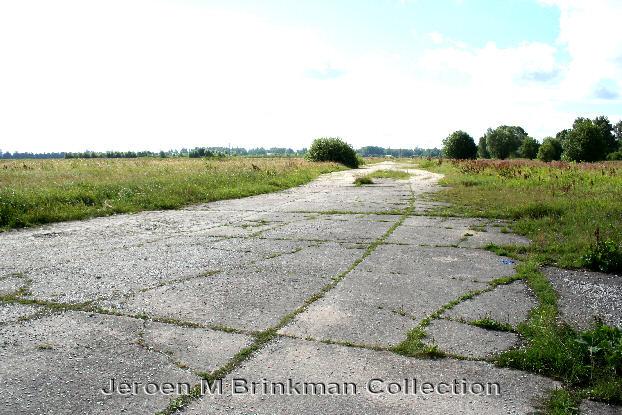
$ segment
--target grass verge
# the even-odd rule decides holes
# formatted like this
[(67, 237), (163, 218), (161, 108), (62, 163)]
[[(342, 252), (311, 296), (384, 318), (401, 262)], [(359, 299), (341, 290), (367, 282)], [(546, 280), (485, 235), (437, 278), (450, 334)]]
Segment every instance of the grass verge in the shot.
[(306, 183), (325, 173), (345, 168), (335, 163), (317, 163), (295, 158), (256, 158), (197, 159), (177, 158), (166, 159), (152, 158), (134, 159), (80, 159), (58, 160), (0, 160), (0, 231), (9, 229), (62, 221), (148, 210), (175, 209), (189, 204), (243, 197), (277, 191)]
[(558, 319), (557, 302), (557, 295), (546, 277), (540, 272), (535, 261), (519, 265), (519, 272), (538, 298), (539, 306), (532, 310), (529, 321), (518, 326), (519, 333), (529, 341), (526, 347), (505, 352), (498, 357), (496, 363), (500, 365), (528, 371), (554, 378), (563, 382), (567, 389), (565, 393), (560, 392), (552, 395), (548, 407), (556, 409), (550, 413), (574, 413), (575, 404), (568, 404), (586, 398), (622, 405), (622, 330), (600, 324), (588, 331), (576, 331)]
[(587, 267), (608, 272), (622, 271), (622, 162), (589, 163), (581, 164), (557, 162), (549, 163), (521, 160), (499, 161), (486, 160), (468, 161), (447, 161), (421, 160), (418, 167), (445, 174), (441, 182), (446, 188), (430, 197), (437, 200), (451, 201), (451, 206), (439, 208), (434, 214), (476, 217), (482, 217), (514, 220), (511, 230), (528, 237), (534, 242), (528, 249), (527, 254), (536, 256), (538, 261), (565, 268)]
[(597, 323), (591, 330), (577, 331), (560, 320), (558, 315), (557, 294), (546, 277), (538, 269), (544, 263), (570, 268), (585, 267), (603, 271), (615, 271), (622, 257), (622, 220), (622, 163), (581, 164), (528, 162), (530, 161), (478, 161), (461, 162), (423, 161), (420, 166), (446, 175), (443, 183), (448, 188), (434, 196), (437, 200), (450, 201), (452, 206), (440, 209), (437, 213), (448, 215), (514, 219), (513, 230), (528, 236), (534, 242), (529, 247), (493, 246), (486, 247), (497, 254), (518, 257), (524, 261), (518, 268), (518, 276), (524, 280), (536, 294), (539, 304), (531, 313), (528, 321), (520, 325), (517, 330), (527, 342), (526, 346), (505, 352), (496, 358), (496, 365), (534, 372), (563, 382), (564, 389), (552, 392), (544, 408), (548, 414), (576, 414), (581, 400), (586, 398), (616, 404), (622, 404), (622, 330)]

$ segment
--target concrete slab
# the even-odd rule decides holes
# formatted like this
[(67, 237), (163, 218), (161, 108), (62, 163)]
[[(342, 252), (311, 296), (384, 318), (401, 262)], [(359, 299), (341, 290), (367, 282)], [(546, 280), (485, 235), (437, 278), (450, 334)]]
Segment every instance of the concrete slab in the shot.
[[(285, 240), (256, 238), (226, 238), (212, 244), (211, 248), (238, 252), (249, 262), (258, 258), (264, 259), (290, 253), (294, 253), (306, 248), (315, 246), (319, 246), (322, 242), (308, 241)], [(254, 254), (249, 256), (247, 259), (247, 254)]]
[(25, 319), (29, 318), (40, 313), (43, 309), (37, 306), (20, 304), (16, 303), (0, 303), (0, 324), (4, 324), (16, 322)]
[(387, 240), (388, 243), (408, 244), (426, 246), (457, 246), (462, 239), (466, 229), (462, 229), (446, 228), (438, 226), (434, 227), (418, 227), (403, 225), (398, 228)]
[(399, 216), (382, 215), (376, 216), (365, 215), (364, 217), (357, 215), (321, 215), (320, 217), (287, 224), (267, 231), (261, 235), (265, 238), (282, 238), (302, 240), (323, 240), (357, 242), (361, 242), (366, 241), (370, 242), (380, 237), (399, 219)]
[(500, 322), (509, 324), (515, 327), (520, 323), (527, 320), (531, 309), (538, 305), (532, 293), (522, 281), (516, 281), (510, 284), (498, 286), (492, 291), (484, 293), (466, 301), (462, 302), (444, 313), (444, 316), (453, 319), (466, 322), (488, 318)]
[(454, 281), (458, 280), (480, 282), (488, 282), (494, 279), (515, 274), (515, 266), (513, 261), (486, 251), (446, 247), (437, 248), (427, 247), (417, 247), (397, 245), (380, 245), (360, 266), (356, 272), (366, 272), (380, 274), (386, 277), (393, 275), (400, 274), (425, 277), (426, 281), (431, 280)]
[(294, 253), (259, 261), (252, 267), (245, 269), (228, 270), (212, 277), (197, 279), (153, 289), (138, 293), (125, 300), (120, 301), (117, 307), (125, 312), (136, 313), (145, 313), (156, 316), (172, 318), (204, 324), (219, 324), (241, 329), (254, 330), (264, 330), (274, 325), (285, 315), (303, 304), (305, 299), (317, 292), (337, 274), (346, 270), (352, 262), (362, 254), (362, 249), (345, 248), (333, 243), (327, 243), (317, 247), (310, 247)]
[(548, 278), (559, 295), (558, 306), (563, 319), (568, 323), (579, 329), (590, 329), (598, 318), (606, 324), (622, 328), (622, 277), (616, 275), (585, 271), (573, 271), (547, 267), (542, 270)]
[(501, 232), (502, 227), (492, 226), (490, 220), (478, 218), (435, 217), (423, 216), (413, 216), (405, 220), (402, 226), (395, 231), (387, 242), (419, 245), (440, 246), (456, 246), (468, 248), (482, 248), (492, 243), (499, 245), (528, 245), (530, 240), (514, 234)]
[(26, 282), (22, 276), (14, 276), (10, 274), (0, 279), (0, 296), (5, 295), (9, 295), (17, 292), (20, 288), (24, 286)]
[(482, 359), (488, 358), (498, 353), (518, 346), (520, 343), (519, 337), (513, 333), (487, 330), (477, 327), (448, 320), (440, 319), (434, 321), (426, 328), (427, 336), (423, 341), (428, 344), (435, 344), (443, 351), (455, 355), (473, 358)]
[[(559, 386), (556, 382), (534, 375), (512, 370), (496, 368), (487, 363), (450, 360), (418, 360), (389, 353), (290, 339), (279, 339), (268, 346), (223, 381), (223, 394), (206, 394), (183, 412), (191, 415), (234, 413), (275, 414), (409, 414), (523, 414), (535, 412), (540, 400), (544, 399), (547, 393)], [(264, 393), (261, 387), (255, 392), (232, 394), (232, 379), (238, 379), (239, 385), (265, 381), (269, 393), (273, 383), (290, 382), (306, 393), (296, 395), (292, 388), (285, 394)], [(340, 394), (321, 394), (321, 387), (315, 388), (312, 384), (326, 384), (326, 391), (338, 392), (335, 385), (339, 386)], [(430, 383), (425, 387), (428, 393), (423, 392), (423, 383)], [(447, 388), (445, 384), (455, 385), (459, 386)], [(238, 385), (238, 392), (245, 391)]]
[(68, 303), (76, 303), (101, 299), (119, 298), (141, 290), (155, 287), (178, 280), (196, 277), (213, 272), (242, 266), (259, 257), (251, 253), (243, 255), (219, 249), (214, 249), (192, 238), (176, 238), (135, 247), (111, 251), (105, 256), (75, 254), (75, 259), (70, 263), (29, 272), (27, 277), (33, 281), (30, 287), (32, 297)]
[(279, 331), (279, 333), (300, 338), (311, 338), (317, 340), (325, 340), (343, 342), (369, 346), (390, 347), (398, 344), (406, 339), (406, 334), (417, 325), (416, 321), (408, 316), (400, 314), (400, 310), (393, 310), (356, 300), (348, 296), (344, 298), (337, 298), (332, 295), (328, 298), (324, 298), (311, 305), (305, 312), (297, 316), (293, 322)]
[(3, 392), (0, 400), (5, 413), (30, 415), (35, 414), (72, 414), (154, 413), (166, 406), (170, 399), (178, 395), (174, 393), (168, 396), (161, 393), (150, 395), (140, 386), (134, 394), (113, 393), (106, 396), (101, 390), (108, 390), (113, 378), (117, 386), (121, 382), (138, 382), (143, 385), (151, 381), (160, 385), (166, 382), (196, 384), (199, 379), (189, 371), (181, 369), (173, 364), (168, 356), (148, 349), (139, 345), (138, 333), (144, 323), (140, 320), (72, 312), (61, 314), (0, 328), (0, 339), (10, 339), (10, 344), (0, 345), (0, 359), (2, 366), (0, 377), (0, 388)]
[(459, 243), (459, 247), (483, 248), (490, 244), (494, 244), (498, 246), (513, 245), (520, 245), (525, 246), (530, 244), (530, 240), (522, 236), (510, 233), (504, 233), (500, 231), (500, 228), (492, 227), (485, 232), (471, 231), (465, 232), (466, 238)]
[(211, 372), (222, 366), (243, 348), (251, 344), (253, 339), (246, 335), (199, 328), (182, 327), (174, 325), (155, 322), (146, 322), (141, 335), (141, 339), (145, 347), (170, 355), (177, 365), (181, 367), (187, 367), (196, 372)]
[(426, 248), (397, 245), (381, 245), (341, 282), (323, 298), (294, 319), (282, 332), (291, 335), (304, 338), (308, 336), (319, 339), (389, 347), (405, 340), (406, 333), (423, 319), (451, 301), (470, 291), (487, 288), (486, 282), (498, 276), (513, 275), (514, 268), (499, 263), (496, 256), (488, 252), (448, 248)]

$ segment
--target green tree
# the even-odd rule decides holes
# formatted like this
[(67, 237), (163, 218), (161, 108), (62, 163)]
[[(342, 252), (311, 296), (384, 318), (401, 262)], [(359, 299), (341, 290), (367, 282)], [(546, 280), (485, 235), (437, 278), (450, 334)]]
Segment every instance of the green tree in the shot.
[(603, 138), (601, 129), (591, 120), (582, 118), (578, 118), (573, 125), (573, 129), (568, 134), (562, 145), (563, 149), (562, 158), (568, 161), (584, 161), (588, 162), (602, 160), (606, 157), (606, 144)]
[(618, 148), (618, 144), (615, 137), (614, 132), (614, 127), (606, 116), (599, 116), (594, 119), (593, 122), (600, 130), (605, 144), (607, 154), (616, 151)]
[(523, 128), (516, 126), (500, 126), (495, 129), (488, 129), (485, 135), (486, 139), (486, 147), (491, 157), (501, 159), (505, 159), (511, 156), (516, 156), (522, 143), (528, 135)]
[(334, 137), (325, 137), (315, 139), (311, 145), (306, 155), (307, 159), (314, 161), (328, 161), (337, 162), (351, 168), (358, 168), (359, 164), (359, 161), (355, 152), (351, 145), (347, 143), (340, 138)]
[(463, 131), (455, 131), (443, 140), (443, 153), (445, 157), (456, 159), (475, 159), (477, 155), (478, 150), (473, 138), (470, 135)]
[(386, 150), (382, 147), (376, 146), (367, 146), (360, 148), (358, 151), (361, 156), (366, 157), (383, 156), (386, 154)]
[(529, 159), (534, 159), (537, 155), (539, 150), (540, 144), (538, 141), (531, 137), (527, 136), (524, 139), (519, 149), (519, 153), (521, 157)]
[(484, 136), (479, 138), (478, 145), (478, 157), (484, 159), (488, 159), (490, 158), (490, 154), (487, 148), (486, 143), (486, 137)]
[(560, 160), (562, 152), (562, 145), (560, 141), (556, 138), (548, 137), (543, 140), (543, 142), (538, 151), (537, 156), (538, 159), (546, 162)]
[(615, 136), (618, 147), (618, 148), (622, 148), (622, 121), (621, 119), (614, 127), (614, 136)]
[(565, 129), (557, 133), (555, 138), (563, 145), (564, 141), (567, 139), (569, 132), (570, 134), (571, 129)]

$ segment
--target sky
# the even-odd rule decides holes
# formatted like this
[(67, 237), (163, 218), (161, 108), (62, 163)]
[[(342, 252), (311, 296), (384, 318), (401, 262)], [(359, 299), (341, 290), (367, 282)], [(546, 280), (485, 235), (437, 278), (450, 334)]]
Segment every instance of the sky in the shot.
[(622, 0), (153, 0), (0, 0), (0, 148), (4, 151), (163, 150), (196, 146), (273, 147), (306, 148), (316, 136), (340, 136), (356, 147), (375, 145), (395, 148), (436, 147), (454, 130), (465, 130), (477, 140), (490, 126), (519, 125), (538, 140), (570, 126), (577, 116), (607, 115), (613, 123), (622, 118)]

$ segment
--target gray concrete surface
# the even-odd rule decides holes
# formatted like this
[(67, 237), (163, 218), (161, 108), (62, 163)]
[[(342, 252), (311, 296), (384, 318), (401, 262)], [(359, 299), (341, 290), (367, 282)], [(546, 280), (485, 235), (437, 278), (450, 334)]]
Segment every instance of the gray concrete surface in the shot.
[(469, 322), (484, 319), (491, 319), (496, 321), (509, 324), (514, 327), (528, 319), (530, 310), (537, 306), (537, 302), (532, 292), (528, 288), (523, 281), (516, 281), (510, 284), (497, 286), (494, 290), (484, 293), (471, 299), (466, 300), (445, 312), (444, 316), (457, 321)]
[(622, 328), (622, 277), (616, 275), (585, 271), (572, 271), (548, 267), (543, 270), (560, 296), (558, 301), (560, 313), (568, 323), (579, 329), (590, 329), (596, 321), (600, 320), (604, 323)]
[(513, 333), (488, 330), (470, 325), (448, 320), (441, 319), (433, 321), (426, 329), (427, 336), (424, 342), (431, 345), (436, 345), (441, 351), (457, 356), (482, 359), (489, 358), (498, 353), (518, 346), (520, 341), (517, 335)]
[[(403, 357), (389, 351), (426, 317), (470, 291), (485, 289), (494, 278), (513, 275), (516, 264), (477, 247), (490, 242), (513, 243), (521, 239), (501, 231), (486, 220), (403, 216), (409, 206), (421, 215), (438, 204), (424, 200), (425, 193), (437, 190), (438, 175), (406, 167), (413, 176), (408, 180), (379, 180), (376, 185), (355, 187), (353, 177), (364, 172), (346, 171), (325, 175), (312, 183), (278, 193), (193, 206), (175, 211), (136, 213), (0, 233), (0, 414), (148, 414), (163, 410), (177, 392), (149, 394), (139, 386), (135, 393), (102, 394), (112, 378), (117, 382), (200, 384), (199, 376), (228, 366), (232, 358), (245, 358), (229, 377), (281, 380), (288, 377), (303, 381), (351, 380), (363, 384), (373, 378), (392, 380), (417, 377), (420, 382), (468, 381), (501, 383), (499, 396), (366, 394), (351, 396), (222, 396), (191, 402), (185, 413), (490, 413), (531, 413), (556, 383), (527, 373), (496, 368), (486, 363), (444, 359), (433, 361)], [(507, 317), (514, 323), (525, 316), (524, 292), (512, 285), (472, 301), (475, 306), (456, 307), (456, 317), (470, 318), (483, 310), (505, 307), (521, 318)], [(471, 356), (487, 356), (502, 341), (495, 333), (447, 322), (445, 333), (473, 345)], [(235, 356), (269, 332), (278, 334), (254, 354)], [(396, 168), (395, 163), (387, 162), (365, 169)]]
[(101, 392), (109, 388), (111, 378), (118, 382), (196, 383), (199, 379), (187, 369), (182, 369), (173, 364), (167, 355), (145, 348), (139, 344), (139, 332), (144, 324), (141, 320), (84, 313), (68, 312), (0, 328), (0, 339), (4, 339), (0, 351), (1, 370), (0, 375), (2, 414), (67, 414), (154, 413), (169, 402), (166, 396), (158, 394), (150, 396), (140, 389), (136, 395), (112, 394), (108, 396)]
[[(527, 414), (535, 411), (537, 404), (534, 398), (543, 395), (557, 386), (556, 382), (537, 376), (505, 369), (498, 369), (486, 363), (451, 360), (425, 360), (411, 359), (390, 353), (322, 344), (295, 339), (281, 339), (272, 343), (253, 358), (231, 374), (223, 383), (223, 395), (206, 394), (183, 413), (194, 415), (231, 413), (240, 414), (437, 414)], [(234, 395), (231, 389), (233, 378), (252, 382), (285, 382), (332, 383), (340, 384), (342, 393), (348, 386), (343, 383), (354, 384), (347, 390), (358, 393), (335, 395), (274, 395), (269, 393), (246, 394), (238, 383), (238, 393)], [(429, 383), (438, 391), (441, 383), (451, 384), (465, 380), (467, 393), (462, 394), (462, 389), (457, 388), (455, 394), (423, 393), (422, 384)], [(488, 393), (476, 394), (471, 393), (475, 383), (483, 384)], [(389, 386), (390, 382), (403, 385), (399, 393), (400, 386)], [(498, 384), (499, 394), (492, 393), (496, 388)], [(417, 386), (413, 386), (413, 379), (417, 379)], [(404, 379), (409, 379), (409, 385), (405, 384)]]
[(618, 406), (609, 405), (604, 403), (596, 402), (588, 400), (584, 400), (581, 404), (579, 410), (581, 415), (622, 415), (622, 407)]

